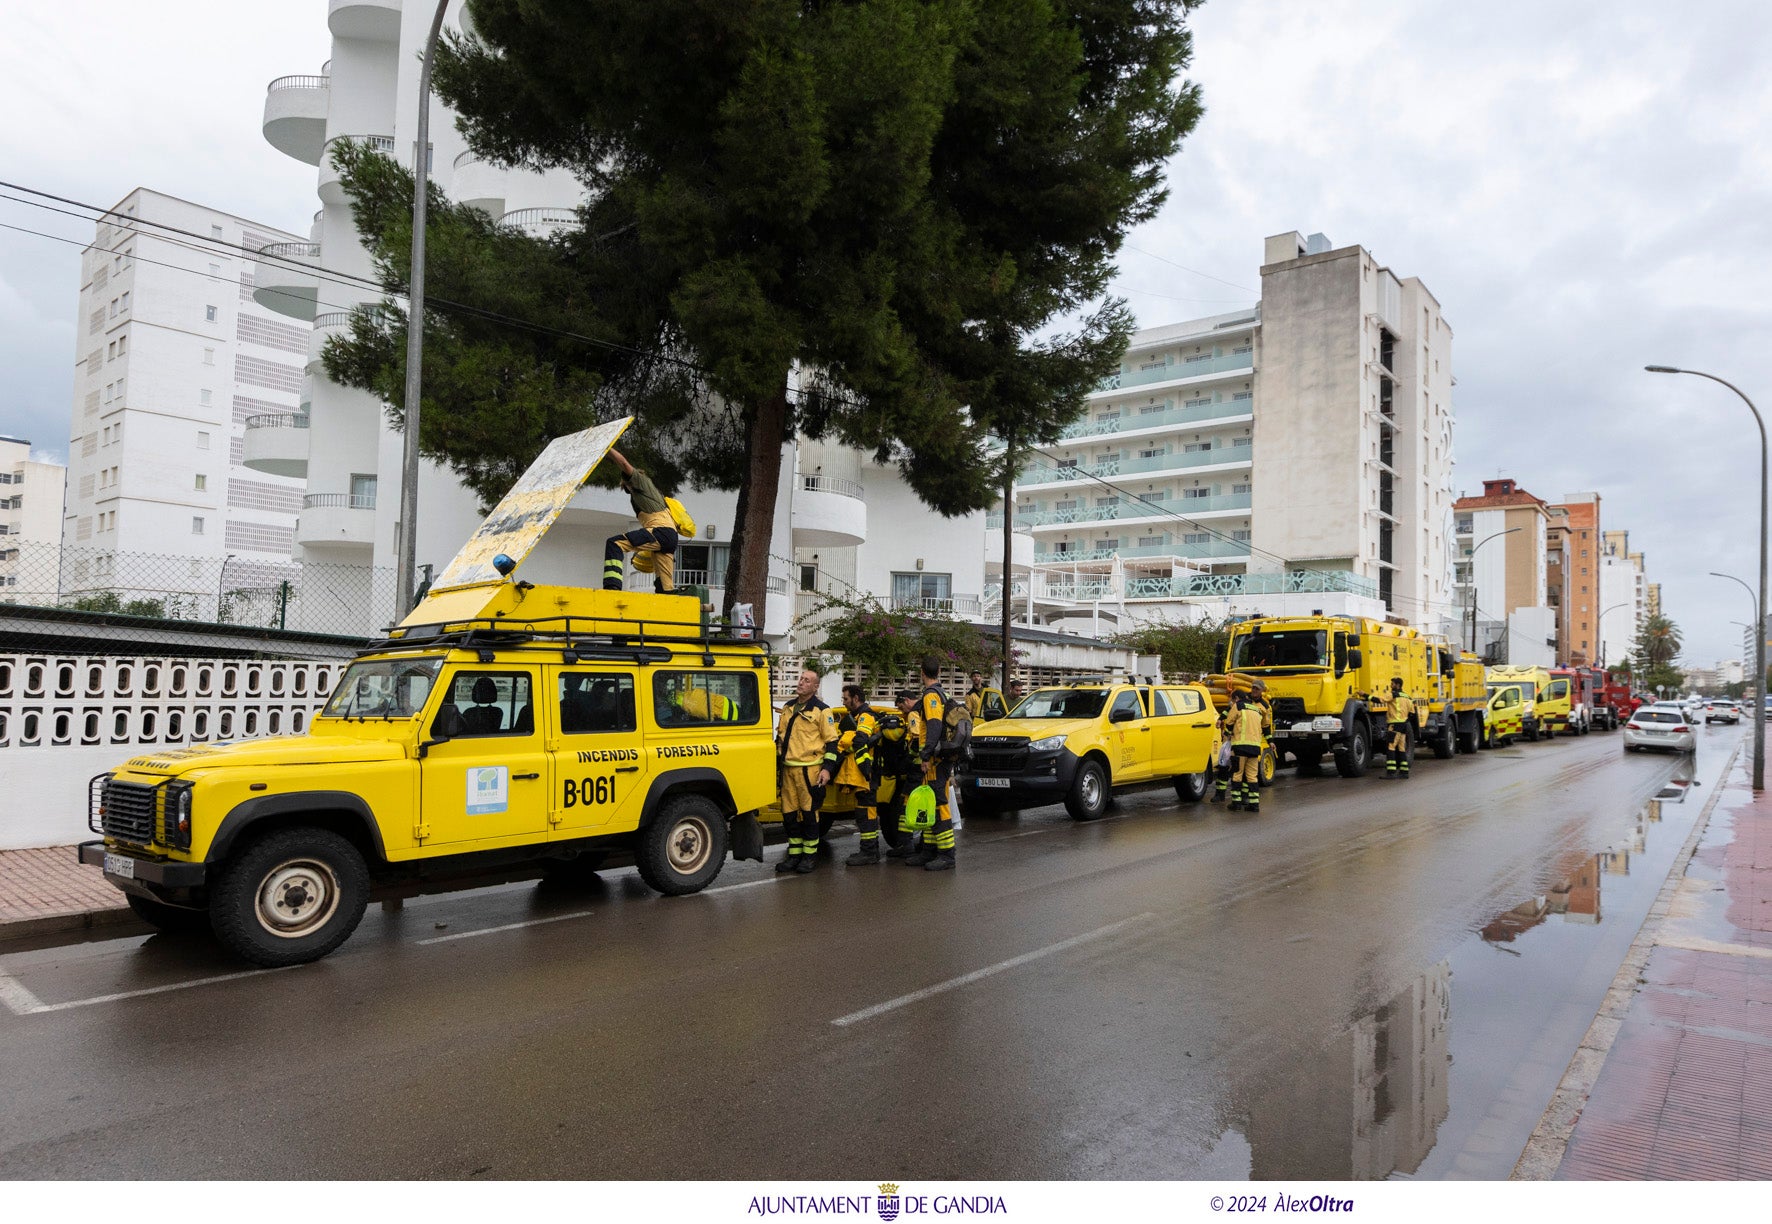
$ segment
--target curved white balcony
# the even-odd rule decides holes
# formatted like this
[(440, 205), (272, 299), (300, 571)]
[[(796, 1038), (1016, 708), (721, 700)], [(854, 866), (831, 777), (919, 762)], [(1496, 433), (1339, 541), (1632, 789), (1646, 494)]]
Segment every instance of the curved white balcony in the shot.
[[(1035, 543), (1034, 538), (1023, 522), (1018, 521), (1010, 539), (1011, 557), (1010, 561), (1012, 573), (1025, 572), (1033, 567), (1035, 556)], [(985, 531), (985, 560), (987, 573), (1000, 576), (1003, 562), (1004, 534), (1000, 525)]]
[(454, 175), (450, 188), (450, 196), (459, 203), (479, 210), (494, 218), (503, 219), (508, 173), (505, 168), (481, 159), (480, 155), (470, 150), (459, 154), (453, 163)]
[(334, 205), (345, 203), (347, 199), (341, 175), (331, 155), (335, 145), (342, 141), (367, 142), (372, 150), (387, 155), (393, 155), (395, 144), (393, 137), (385, 135), (363, 134), (341, 134), (325, 141), (319, 168), (318, 194), (325, 203)]
[(329, 0), (328, 29), (334, 37), (380, 41), (397, 41), (400, 32), (401, 0)]
[(306, 546), (351, 547), (372, 547), (374, 540), (375, 496), (340, 494), (311, 494), (304, 497), (295, 532), (296, 543)]
[(254, 273), (253, 298), (259, 305), (289, 317), (311, 322), (315, 317), (318, 283), (315, 273), (319, 268), (320, 243), (296, 241), (267, 244), (258, 250)]
[(855, 482), (814, 474), (796, 476), (791, 517), (794, 547), (851, 547), (863, 543), (867, 535), (867, 513), (862, 487)]
[(574, 229), (579, 224), (577, 213), (572, 208), (544, 207), (535, 207), (515, 210), (503, 214), (500, 219), (501, 224), (518, 227), (532, 237), (545, 239), (563, 230)]
[(307, 475), (310, 433), (308, 416), (304, 414), (267, 414), (249, 417), (246, 421), (243, 442), (242, 464), (251, 470), (275, 476), (301, 478)]
[(297, 160), (313, 165), (319, 165), (325, 139), (325, 129), (330, 96), (328, 75), (285, 75), (268, 84), (263, 117), (263, 134), (273, 147)]

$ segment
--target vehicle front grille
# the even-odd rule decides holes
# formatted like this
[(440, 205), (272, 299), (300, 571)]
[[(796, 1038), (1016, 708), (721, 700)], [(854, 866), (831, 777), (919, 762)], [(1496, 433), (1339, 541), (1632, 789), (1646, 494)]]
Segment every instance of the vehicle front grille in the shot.
[(974, 741), (970, 771), (975, 774), (1010, 774), (1024, 772), (1028, 763), (1028, 753), (1025, 747), (1008, 749), (979, 748)]
[(1295, 697), (1280, 697), (1272, 700), (1272, 713), (1276, 723), (1290, 724), (1306, 720), (1307, 716), (1304, 699)]
[(99, 782), (101, 823), (98, 830), (108, 837), (146, 847), (154, 841), (161, 788), (103, 778)]

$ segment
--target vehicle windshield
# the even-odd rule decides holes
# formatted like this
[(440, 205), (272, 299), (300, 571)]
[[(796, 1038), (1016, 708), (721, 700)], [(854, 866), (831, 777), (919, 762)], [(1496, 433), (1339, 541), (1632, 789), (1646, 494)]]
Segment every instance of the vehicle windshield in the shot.
[(439, 656), (362, 661), (350, 665), (320, 716), (330, 718), (409, 718), (421, 713), (444, 660)]
[(1322, 630), (1292, 630), (1286, 631), (1252, 633), (1238, 636), (1233, 644), (1228, 670), (1268, 670), (1282, 668), (1321, 668), (1327, 666), (1327, 632)]
[(1019, 719), (1087, 719), (1099, 716), (1107, 698), (1106, 690), (1084, 690), (1055, 688), (1038, 690), (1027, 696), (1016, 708), (1012, 716)]
[(1685, 720), (1680, 713), (1670, 710), (1640, 710), (1635, 717), (1635, 721), (1641, 723), (1684, 724)]

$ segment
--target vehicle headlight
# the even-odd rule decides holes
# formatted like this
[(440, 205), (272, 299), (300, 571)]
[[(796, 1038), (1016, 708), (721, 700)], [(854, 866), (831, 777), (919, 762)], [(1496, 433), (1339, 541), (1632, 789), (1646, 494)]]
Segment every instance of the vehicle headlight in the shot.
[(1028, 746), (1030, 751), (1037, 752), (1055, 751), (1063, 747), (1067, 737), (1063, 733), (1031, 741)]
[(174, 848), (189, 849), (192, 838), (192, 797), (195, 783), (176, 781), (167, 784), (164, 800), (162, 830), (164, 843)]

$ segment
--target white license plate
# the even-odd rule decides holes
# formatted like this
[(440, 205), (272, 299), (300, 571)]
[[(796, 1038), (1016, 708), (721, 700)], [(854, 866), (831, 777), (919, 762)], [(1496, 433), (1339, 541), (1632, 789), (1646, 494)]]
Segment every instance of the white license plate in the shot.
[(135, 859), (125, 856), (108, 853), (104, 854), (104, 864), (103, 869), (106, 873), (129, 879), (134, 879)]
[(1007, 778), (980, 777), (975, 779), (976, 785), (982, 788), (993, 788), (1008, 789), (1011, 781)]

